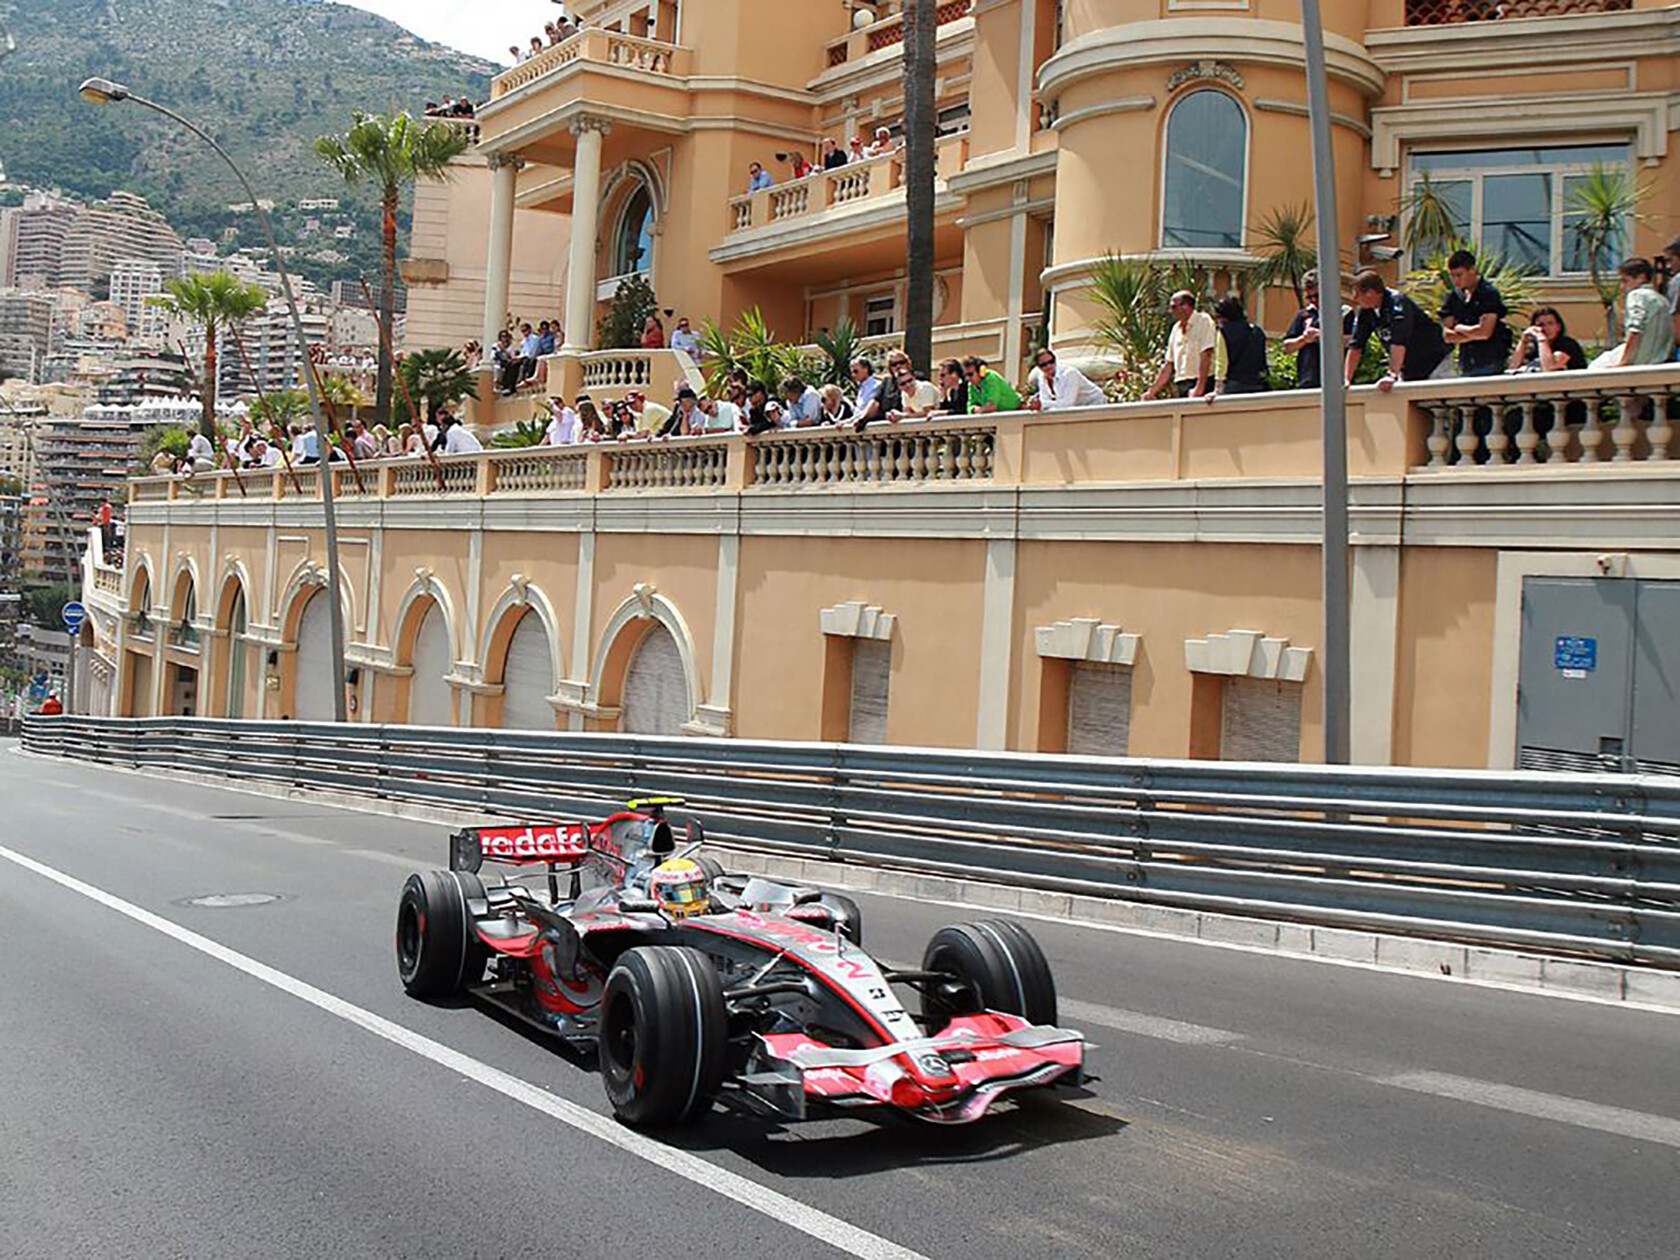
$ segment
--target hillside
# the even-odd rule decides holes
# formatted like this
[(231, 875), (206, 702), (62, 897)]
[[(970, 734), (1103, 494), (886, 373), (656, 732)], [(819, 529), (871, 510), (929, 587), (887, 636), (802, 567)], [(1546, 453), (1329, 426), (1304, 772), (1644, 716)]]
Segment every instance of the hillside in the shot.
[[(0, 156), (9, 179), (91, 199), (125, 187), (146, 196), (185, 235), (219, 236), (225, 227), (243, 228), (237, 244), (258, 245), (256, 224), (227, 213), (225, 204), (244, 200), (231, 174), (200, 142), (145, 110), (85, 105), (75, 94), (80, 81), (95, 74), (113, 78), (201, 123), (235, 155), (264, 196), (285, 207), (304, 197), (341, 197), (355, 225), (354, 237), (327, 243), (350, 258), (336, 265), (298, 260), (298, 269), (320, 282), (373, 270), (378, 226), (371, 195), (350, 193), (312, 154), (314, 137), (346, 127), (354, 110), (420, 109), (427, 101), (462, 94), (483, 98), (492, 65), (420, 39), (385, 19), (324, 0), (0, 0), (0, 14), (18, 42), (17, 52), (0, 62)], [(280, 215), (282, 236), (305, 252), (319, 251), (323, 243), (301, 238), (302, 216)]]

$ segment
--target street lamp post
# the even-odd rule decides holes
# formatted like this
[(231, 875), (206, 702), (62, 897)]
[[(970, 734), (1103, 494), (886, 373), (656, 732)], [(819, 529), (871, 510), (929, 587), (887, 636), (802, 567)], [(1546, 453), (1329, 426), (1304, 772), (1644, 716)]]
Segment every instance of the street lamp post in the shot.
[(346, 702), (345, 638), (341, 600), (339, 554), (330, 457), (332, 448), (294, 292), (271, 221), (245, 174), (211, 135), (175, 111), (133, 93), (125, 86), (104, 78), (88, 78), (78, 92), (89, 103), (106, 104), (129, 101), (163, 115), (196, 135), (221, 157), (241, 184), (267, 239), (304, 365), (304, 376), (316, 433), (319, 455), (319, 479), (324, 517), (328, 580), (335, 721), (347, 721)]
[[(1325, 50), (1319, 0), (1301, 0), (1314, 176), (1321, 313), (1319, 340), (1323, 454), (1322, 499), (1322, 546), (1324, 625), (1323, 663), (1325, 759), (1329, 764), (1348, 764), (1351, 750), (1349, 587), (1348, 572), (1348, 498), (1340, 254)], [(1328, 318), (1322, 313), (1323, 303), (1331, 304)]]

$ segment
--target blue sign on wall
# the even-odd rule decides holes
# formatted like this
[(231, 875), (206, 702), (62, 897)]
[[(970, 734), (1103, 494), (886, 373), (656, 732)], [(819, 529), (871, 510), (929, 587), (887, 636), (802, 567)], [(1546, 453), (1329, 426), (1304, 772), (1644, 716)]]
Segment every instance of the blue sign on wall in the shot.
[(1554, 655), (1554, 665), (1556, 669), (1570, 673), (1581, 674), (1595, 670), (1597, 657), (1597, 639), (1588, 637), (1560, 636), (1555, 640)]

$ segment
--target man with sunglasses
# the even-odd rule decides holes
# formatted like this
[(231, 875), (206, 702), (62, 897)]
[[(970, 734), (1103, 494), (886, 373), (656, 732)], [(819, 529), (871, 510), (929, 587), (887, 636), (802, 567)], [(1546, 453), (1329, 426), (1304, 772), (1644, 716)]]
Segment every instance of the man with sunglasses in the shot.
[(970, 355), (963, 360), (965, 374), (968, 384), (968, 414), (978, 414), (1020, 410), (1022, 405), (1020, 397), (1009, 383), (999, 374), (990, 370), (981, 357)]
[(1030, 410), (1058, 410), (1076, 407), (1105, 405), (1108, 401), (1102, 390), (1079, 370), (1071, 366), (1059, 366), (1054, 352), (1047, 347), (1038, 350), (1035, 359), (1038, 375), (1036, 395), (1026, 403)]
[(894, 396), (886, 399), (886, 419), (895, 423), (901, 420), (926, 418), (938, 408), (942, 400), (941, 390), (931, 382), (917, 377), (909, 356), (900, 349), (888, 354), (886, 365)]

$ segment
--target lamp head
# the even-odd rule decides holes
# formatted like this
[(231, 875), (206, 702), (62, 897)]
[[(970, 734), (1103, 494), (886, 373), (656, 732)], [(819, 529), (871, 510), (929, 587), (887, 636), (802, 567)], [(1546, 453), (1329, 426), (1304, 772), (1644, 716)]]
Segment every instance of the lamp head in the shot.
[(93, 77), (84, 81), (79, 89), (79, 94), (84, 101), (95, 104), (105, 104), (122, 101), (130, 96), (129, 90), (126, 86), (105, 78)]

